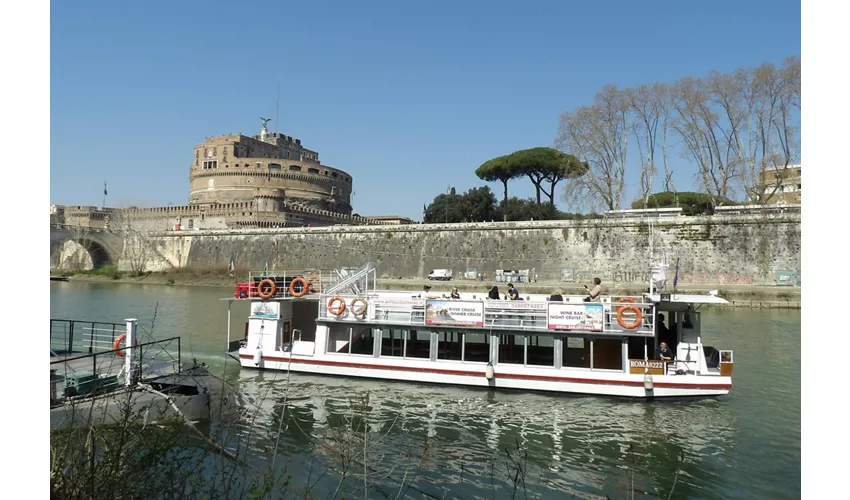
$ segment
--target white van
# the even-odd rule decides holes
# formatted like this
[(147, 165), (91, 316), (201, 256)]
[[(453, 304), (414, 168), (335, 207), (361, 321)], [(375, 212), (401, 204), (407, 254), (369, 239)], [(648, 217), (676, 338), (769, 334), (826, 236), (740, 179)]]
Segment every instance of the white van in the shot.
[(452, 270), (448, 269), (435, 269), (430, 271), (428, 278), (430, 280), (445, 280), (447, 281), (452, 279)]

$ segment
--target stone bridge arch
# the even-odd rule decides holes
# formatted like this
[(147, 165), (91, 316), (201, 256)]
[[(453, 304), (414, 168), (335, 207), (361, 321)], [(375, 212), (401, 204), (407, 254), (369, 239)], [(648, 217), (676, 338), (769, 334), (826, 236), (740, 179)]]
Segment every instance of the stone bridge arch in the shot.
[(51, 251), (51, 268), (75, 267), (80, 268), (101, 268), (107, 265), (113, 264), (117, 265), (122, 248), (120, 239), (105, 230), (101, 229), (68, 226), (64, 225), (51, 225), (50, 235)]

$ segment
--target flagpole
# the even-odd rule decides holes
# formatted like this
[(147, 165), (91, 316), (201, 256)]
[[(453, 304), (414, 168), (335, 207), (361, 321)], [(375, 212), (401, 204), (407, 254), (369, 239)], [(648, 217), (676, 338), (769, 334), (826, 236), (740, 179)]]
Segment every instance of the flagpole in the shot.
[(107, 194), (107, 189), (106, 180), (104, 183), (104, 193), (103, 197), (102, 210), (105, 210), (105, 202)]

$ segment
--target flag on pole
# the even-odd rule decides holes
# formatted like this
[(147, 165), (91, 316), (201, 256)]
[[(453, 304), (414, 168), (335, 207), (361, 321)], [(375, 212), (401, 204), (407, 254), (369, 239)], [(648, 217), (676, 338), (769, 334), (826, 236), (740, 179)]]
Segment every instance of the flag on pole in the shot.
[(677, 285), (678, 281), (679, 267), (679, 259), (677, 256), (677, 260), (675, 269), (674, 282), (673, 280), (674, 290)]
[(233, 276), (234, 275), (235, 267), (234, 260), (232, 256), (231, 256), (228, 268), (228, 272), (230, 276)]
[(268, 276), (268, 263), (266, 261), (264, 268), (264, 272), (263, 270), (262, 276)]
[(104, 196), (108, 195), (107, 194), (107, 185), (105, 181), (104, 183)]

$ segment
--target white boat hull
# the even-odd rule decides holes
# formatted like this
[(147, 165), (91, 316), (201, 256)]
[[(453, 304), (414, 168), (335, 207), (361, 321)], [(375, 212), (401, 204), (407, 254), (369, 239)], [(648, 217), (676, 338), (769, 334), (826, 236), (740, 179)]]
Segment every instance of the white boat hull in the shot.
[(618, 371), (539, 367), (501, 364), (494, 367), (494, 376), (491, 380), (486, 377), (486, 364), (404, 359), (375, 358), (370, 356), (300, 356), (278, 351), (263, 356), (259, 364), (255, 363), (254, 354), (247, 349), (240, 349), (240, 359), (242, 367), (266, 370), (276, 370), (315, 374), (461, 386), (554, 392), (558, 393), (613, 396), (639, 398), (720, 396), (728, 394), (731, 387), (731, 378), (714, 375), (653, 375), (653, 390), (646, 390), (643, 375), (630, 374)]

